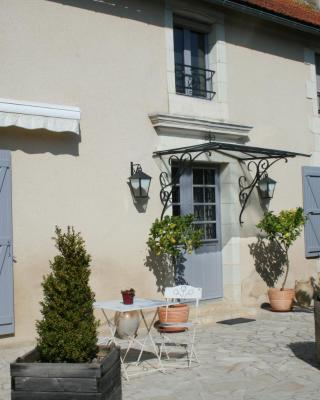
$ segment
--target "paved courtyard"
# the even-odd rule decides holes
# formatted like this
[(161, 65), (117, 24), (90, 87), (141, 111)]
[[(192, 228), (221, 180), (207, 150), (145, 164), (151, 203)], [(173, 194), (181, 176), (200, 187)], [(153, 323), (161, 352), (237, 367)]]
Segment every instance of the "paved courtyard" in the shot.
[[(285, 314), (276, 314), (261, 310), (255, 322), (228, 326), (230, 325), (213, 324), (202, 328), (199, 334), (198, 347), (198, 355), (201, 361), (201, 366), (189, 369), (173, 370), (166, 374), (158, 373), (132, 378), (130, 383), (123, 382), (123, 400), (196, 400), (234, 400), (271, 400), (275, 399), (279, 400), (318, 400), (320, 395), (320, 370), (317, 366), (314, 356), (314, 328), (313, 313), (297, 312)], [(2, 346), (0, 340), (0, 400), (10, 400), (9, 362), (29, 349), (30, 345), (25, 344), (21, 346)]]

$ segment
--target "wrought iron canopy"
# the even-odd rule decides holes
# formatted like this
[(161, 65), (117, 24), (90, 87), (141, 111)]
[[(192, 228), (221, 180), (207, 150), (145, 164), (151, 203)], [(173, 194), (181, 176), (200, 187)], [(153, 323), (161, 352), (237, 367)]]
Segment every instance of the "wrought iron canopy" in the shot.
[(243, 224), (242, 215), (251, 194), (259, 181), (265, 177), (269, 168), (278, 161), (283, 160), (286, 162), (288, 158), (292, 158), (299, 156), (310, 157), (309, 154), (300, 153), (283, 150), (274, 149), (250, 146), (246, 145), (212, 141), (207, 142), (198, 145), (181, 147), (165, 150), (157, 151), (152, 154), (156, 157), (169, 156), (169, 165), (178, 164), (178, 176), (174, 176), (170, 179), (167, 172), (160, 173), (160, 182), (161, 186), (160, 197), (163, 207), (161, 217), (162, 219), (166, 210), (171, 204), (172, 192), (172, 187), (178, 180), (183, 173), (188, 163), (193, 162), (203, 154), (211, 156), (212, 152), (216, 152), (236, 159), (240, 162), (247, 162), (246, 166), (249, 172), (255, 172), (251, 182), (248, 182), (246, 176), (240, 176), (238, 181), (239, 187), (239, 199), (241, 206), (241, 211), (239, 217), (240, 224)]
[(181, 147), (167, 150), (155, 151), (152, 155), (157, 156), (172, 155), (177, 154), (201, 152), (202, 153), (214, 151), (224, 154), (230, 157), (238, 159), (240, 161), (246, 161), (276, 158), (292, 158), (298, 156), (310, 157), (310, 155), (301, 153), (292, 152), (284, 150), (273, 149), (237, 144), (222, 142), (211, 141), (197, 145)]

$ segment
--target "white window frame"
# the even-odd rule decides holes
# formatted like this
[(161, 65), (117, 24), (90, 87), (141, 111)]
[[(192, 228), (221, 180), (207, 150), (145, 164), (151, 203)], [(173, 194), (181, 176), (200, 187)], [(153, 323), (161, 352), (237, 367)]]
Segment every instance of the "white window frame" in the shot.
[[(200, 15), (197, 4), (192, 9), (188, 5), (188, 13), (193, 16), (187, 18), (193, 20), (195, 25), (190, 26), (191, 29), (198, 30), (197, 27), (202, 26), (209, 27), (208, 38), (208, 44), (207, 65), (208, 69), (214, 71), (213, 80), (213, 89), (216, 94), (211, 100), (189, 96), (185, 96), (176, 93), (175, 74), (174, 43), (174, 34), (173, 27), (178, 15), (182, 15), (180, 10), (167, 3), (165, 10), (165, 32), (167, 63), (167, 81), (168, 95), (169, 113), (177, 115), (191, 115), (195, 117), (225, 120), (229, 120), (229, 114), (227, 98), (227, 77), (226, 48), (224, 24), (224, 15), (216, 12), (205, 10), (205, 14)], [(182, 10), (185, 14), (186, 9)]]

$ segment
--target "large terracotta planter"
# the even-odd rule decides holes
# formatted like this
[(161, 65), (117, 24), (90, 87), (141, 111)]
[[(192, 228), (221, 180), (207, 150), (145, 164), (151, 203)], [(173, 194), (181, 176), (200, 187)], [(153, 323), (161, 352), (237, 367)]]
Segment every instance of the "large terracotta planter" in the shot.
[(316, 353), (316, 357), (318, 362), (320, 363), (320, 301), (316, 300), (314, 302), (314, 307), (315, 327), (315, 337)]
[[(172, 305), (168, 307), (160, 307), (158, 310), (158, 314), (160, 323), (180, 323), (187, 322), (189, 317), (189, 306), (186, 304), (182, 304), (178, 304)], [(187, 329), (186, 328), (168, 327), (164, 327), (159, 329), (160, 330), (166, 332), (181, 332)]]
[(268, 295), (272, 310), (274, 311), (283, 312), (289, 311), (292, 309), (295, 292), (295, 290), (293, 289), (286, 289), (282, 290), (274, 288), (270, 288), (268, 291)]

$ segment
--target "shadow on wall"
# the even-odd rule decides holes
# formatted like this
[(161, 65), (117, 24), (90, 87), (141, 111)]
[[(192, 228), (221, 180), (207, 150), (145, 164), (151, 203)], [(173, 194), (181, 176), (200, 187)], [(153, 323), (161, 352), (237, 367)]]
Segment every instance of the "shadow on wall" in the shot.
[(272, 243), (268, 241), (261, 237), (257, 237), (257, 242), (249, 245), (250, 254), (253, 256), (255, 268), (257, 272), (263, 280), (267, 285), (269, 287), (274, 287), (276, 283), (280, 277), (284, 272), (284, 266), (286, 261), (284, 253), (279, 248), (276, 243)]
[(137, 1), (135, 0), (114, 0), (110, 1), (106, 0), (48, 0), (48, 1), (61, 4), (62, 5), (85, 9), (89, 11), (106, 14), (123, 18), (135, 20), (158, 26), (163, 25), (163, 18), (159, 18), (159, 16), (155, 10), (158, 7), (154, 7), (154, 2), (142, 0)]
[(156, 279), (156, 283), (158, 292), (164, 293), (164, 289), (167, 287), (171, 287), (177, 285), (183, 285), (187, 283), (184, 276), (185, 267), (183, 263), (187, 260), (182, 256), (177, 263), (176, 269), (173, 265), (170, 257), (167, 255), (156, 256), (155, 254), (149, 251), (144, 264), (154, 275)]
[[(294, 49), (287, 45), (287, 40), (282, 40), (278, 32), (281, 31), (287, 35), (287, 28), (279, 26), (275, 29), (270, 30), (270, 23), (245, 14), (239, 13), (237, 17), (240, 24), (235, 31), (229, 28), (226, 32), (226, 41), (239, 47), (250, 48), (261, 53), (265, 53), (274, 55), (278, 57), (290, 59), (301, 62), (303, 62), (303, 55), (297, 45)], [(134, 20), (156, 26), (164, 26), (164, 20), (163, 16), (159, 11), (163, 5), (161, 1), (132, 0), (47, 0), (53, 3), (57, 3), (63, 5), (87, 10), (98, 13), (102, 13), (122, 18)], [(205, 4), (206, 8), (216, 12), (225, 10), (224, 8), (216, 5)], [(243, 22), (247, 27), (240, 36), (239, 29), (243, 30)], [(199, 6), (199, 10), (203, 13), (203, 8)]]
[(28, 154), (37, 154), (50, 153), (55, 155), (66, 154), (74, 156), (79, 156), (79, 145), (81, 141), (80, 135), (69, 133), (55, 133), (44, 130), (31, 130), (15, 127), (7, 127), (5, 128), (0, 128), (0, 149), (15, 151), (20, 150)]

